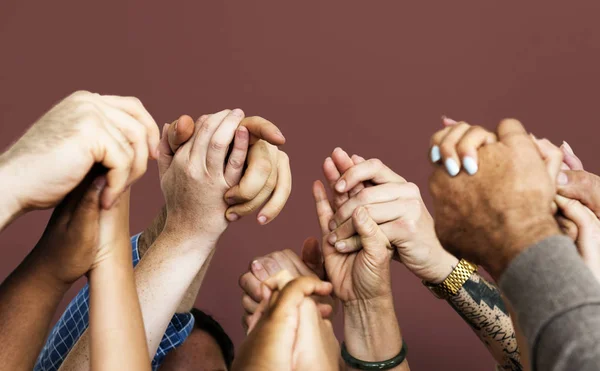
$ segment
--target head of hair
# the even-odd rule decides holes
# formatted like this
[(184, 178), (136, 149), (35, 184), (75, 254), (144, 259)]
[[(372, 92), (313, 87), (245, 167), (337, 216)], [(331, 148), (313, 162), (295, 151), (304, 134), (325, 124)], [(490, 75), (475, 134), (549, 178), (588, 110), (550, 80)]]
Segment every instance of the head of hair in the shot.
[(192, 308), (191, 311), (195, 321), (195, 328), (202, 330), (212, 336), (221, 350), (227, 368), (230, 369), (234, 359), (234, 345), (230, 338), (219, 323), (211, 316), (196, 308)]

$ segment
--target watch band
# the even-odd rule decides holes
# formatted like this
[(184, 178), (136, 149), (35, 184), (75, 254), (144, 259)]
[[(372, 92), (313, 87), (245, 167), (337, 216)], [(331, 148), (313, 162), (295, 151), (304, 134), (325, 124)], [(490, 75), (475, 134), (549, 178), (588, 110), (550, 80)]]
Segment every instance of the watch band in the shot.
[(442, 282), (438, 284), (432, 284), (423, 280), (423, 284), (437, 297), (441, 299), (446, 299), (457, 294), (460, 289), (473, 273), (477, 271), (477, 266), (463, 259), (461, 259), (457, 265), (446, 279)]
[(402, 363), (405, 359), (408, 351), (406, 344), (403, 339), (402, 343), (402, 347), (398, 355), (388, 360), (379, 362), (369, 362), (360, 360), (355, 358), (351, 355), (348, 352), (344, 342), (342, 342), (341, 351), (341, 355), (346, 364), (350, 367), (354, 369), (361, 370), (388, 370), (396, 367)]

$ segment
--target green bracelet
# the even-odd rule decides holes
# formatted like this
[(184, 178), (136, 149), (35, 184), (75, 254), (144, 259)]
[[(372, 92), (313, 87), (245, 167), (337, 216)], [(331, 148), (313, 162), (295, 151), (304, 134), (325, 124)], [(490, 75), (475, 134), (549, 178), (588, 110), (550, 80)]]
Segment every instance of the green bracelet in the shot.
[(402, 348), (399, 354), (392, 358), (388, 360), (379, 362), (369, 362), (360, 360), (355, 358), (349, 354), (346, 347), (344, 342), (342, 342), (341, 355), (347, 365), (352, 368), (360, 370), (388, 370), (398, 366), (405, 360), (407, 353), (407, 346), (403, 339)]

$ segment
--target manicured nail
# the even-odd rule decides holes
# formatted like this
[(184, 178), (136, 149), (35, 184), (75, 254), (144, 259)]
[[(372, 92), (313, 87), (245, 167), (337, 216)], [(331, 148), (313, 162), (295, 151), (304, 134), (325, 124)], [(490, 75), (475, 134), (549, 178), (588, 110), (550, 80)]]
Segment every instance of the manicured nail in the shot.
[(257, 219), (260, 224), (265, 224), (267, 221), (267, 217), (263, 215), (262, 215), (257, 218)]
[(340, 193), (345, 191), (346, 183), (346, 181), (342, 179), (343, 180), (338, 181), (338, 182), (335, 187), (338, 192), (340, 192)]
[(558, 184), (563, 186), (567, 184), (568, 182), (568, 177), (565, 172), (560, 172), (557, 178), (557, 182)]
[(445, 160), (445, 166), (449, 174), (453, 177), (457, 175), (459, 173), (460, 169), (458, 165), (454, 159), (450, 158), (449, 158)]
[(478, 169), (478, 165), (474, 158), (473, 158), (469, 156), (465, 156), (462, 162), (463, 166), (469, 175), (473, 175), (477, 173)]
[(332, 219), (329, 223), (329, 227), (330, 231), (334, 231), (337, 227), (337, 226), (336, 222)]
[(440, 150), (439, 146), (435, 145), (431, 148), (430, 156), (431, 160), (433, 163), (437, 163), (441, 158)]
[(565, 141), (563, 141), (562, 145), (568, 153), (574, 156), (575, 155), (574, 152), (569, 144)]
[(334, 245), (335, 249), (341, 252), (343, 252), (346, 248), (346, 243), (341, 241), (339, 242), (338, 242)]
[(446, 125), (452, 125), (457, 124), (457, 121), (454, 120), (444, 115), (443, 114), (442, 119), (443, 123)]
[(335, 245), (336, 241), (337, 241), (337, 237), (335, 233), (331, 233), (328, 238), (328, 241), (330, 245)]
[(227, 215), (227, 219), (230, 221), (235, 221), (239, 219), (239, 215), (234, 213), (231, 213)]

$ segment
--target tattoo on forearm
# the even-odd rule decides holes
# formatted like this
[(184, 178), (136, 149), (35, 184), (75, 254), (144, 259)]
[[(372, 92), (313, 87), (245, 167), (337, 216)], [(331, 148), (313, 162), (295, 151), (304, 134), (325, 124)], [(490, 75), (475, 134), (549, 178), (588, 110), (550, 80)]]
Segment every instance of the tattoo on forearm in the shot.
[(515, 332), (511, 319), (498, 289), (476, 273), (465, 283), (456, 296), (448, 300), (450, 304), (487, 346), (498, 363), (500, 369), (521, 371), (523, 368), (520, 362), (520, 355)]

